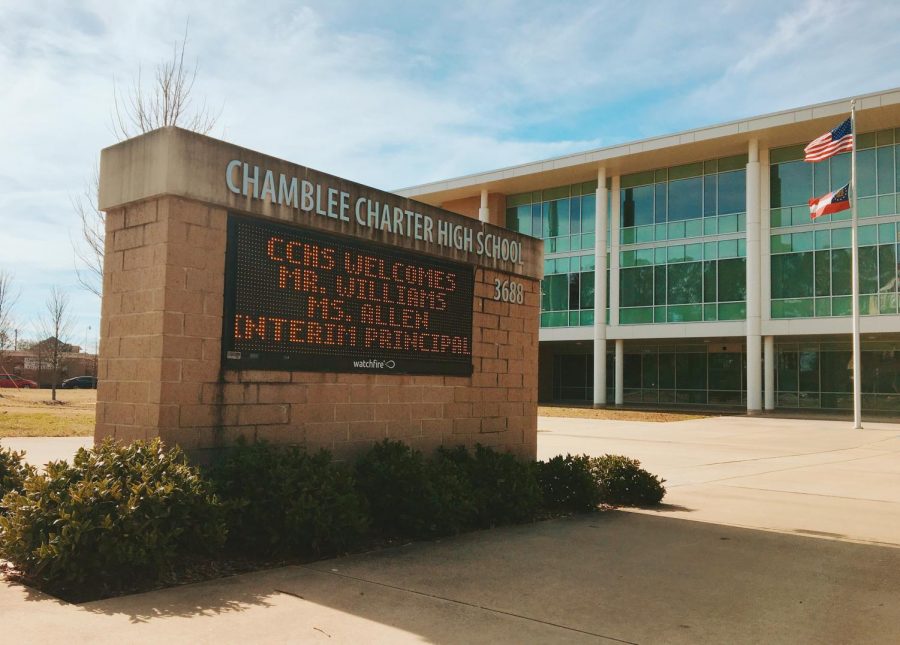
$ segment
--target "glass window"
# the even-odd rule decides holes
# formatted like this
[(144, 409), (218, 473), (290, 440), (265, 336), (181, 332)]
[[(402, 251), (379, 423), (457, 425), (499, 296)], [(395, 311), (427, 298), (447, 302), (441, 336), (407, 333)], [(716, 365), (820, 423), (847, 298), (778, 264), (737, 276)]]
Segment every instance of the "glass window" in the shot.
[(782, 351), (778, 352), (776, 382), (778, 391), (798, 391), (798, 371), (797, 360), (798, 354), (794, 351)]
[(831, 282), (830, 251), (819, 251), (815, 253), (814, 261), (815, 265), (815, 296), (827, 296), (831, 295)]
[(527, 204), (507, 209), (507, 228), (531, 236), (532, 230), (531, 204)]
[(732, 172), (718, 174), (718, 214), (728, 214), (741, 212), (745, 212), (746, 208), (746, 172), (743, 170)]
[(851, 292), (851, 249), (833, 249), (831, 259), (831, 271), (832, 295), (849, 295)]
[(702, 200), (703, 193), (702, 176), (668, 182), (668, 221), (677, 221), (700, 217), (703, 215)]
[(776, 208), (806, 204), (811, 197), (812, 185), (812, 173), (811, 164), (801, 161), (797, 161), (770, 166), (771, 192), (771, 207)]
[(708, 354), (708, 362), (710, 382), (716, 390), (740, 390), (742, 378), (742, 353), (722, 353), (712, 353)]
[(852, 388), (852, 351), (822, 351), (820, 355), (821, 368), (821, 392), (850, 392)]
[(620, 270), (620, 293), (622, 307), (653, 305), (653, 267), (636, 267), (638, 268), (624, 269)]
[(589, 233), (595, 231), (596, 205), (596, 193), (581, 196), (581, 209), (582, 233)]
[(868, 196), (876, 194), (876, 149), (871, 148), (857, 151), (857, 180), (859, 192), (859, 196)]
[(666, 275), (667, 267), (663, 265), (659, 265), (654, 268), (654, 305), (666, 305)]
[(799, 390), (802, 392), (819, 392), (819, 353), (816, 351), (800, 351), (798, 356), (799, 378)]
[(658, 223), (666, 222), (666, 207), (667, 203), (666, 196), (666, 183), (656, 183), (654, 188), (655, 196), (655, 221)]
[(898, 267), (896, 251), (894, 244), (886, 244), (878, 247), (879, 253), (879, 281), (878, 290), (882, 293), (889, 293), (893, 292), (897, 289)]
[(733, 259), (719, 260), (718, 265), (718, 300), (721, 302), (738, 301), (742, 301), (746, 299), (746, 261), (743, 257)]
[(568, 309), (579, 309), (580, 293), (580, 273), (570, 273), (568, 276), (568, 288), (569, 292), (568, 297)]
[(859, 247), (858, 259), (859, 261), (859, 288), (861, 294), (867, 294), (876, 293), (878, 289), (877, 251), (878, 247), (873, 246)]
[(830, 181), (829, 190), (835, 190), (849, 183), (851, 174), (850, 169), (851, 161), (849, 152), (835, 156), (830, 159)]
[(703, 263), (704, 277), (703, 275), (704, 289), (704, 302), (712, 303), (717, 301), (717, 292), (716, 288), (717, 284), (717, 262), (713, 261), (707, 261)]
[(569, 204), (570, 216), (570, 223), (569, 232), (572, 234), (579, 234), (581, 231), (581, 199), (576, 197), (571, 199)]
[(544, 238), (548, 236), (543, 234), (542, 223), (542, 207), (540, 203), (534, 203), (532, 206), (532, 220), (531, 235)]
[(668, 279), (667, 298), (668, 304), (689, 304), (702, 302), (702, 262), (686, 262), (668, 266)]
[(706, 353), (678, 353), (676, 356), (676, 383), (678, 389), (686, 389), (705, 390), (707, 387), (707, 376)]
[(629, 188), (621, 191), (622, 227), (630, 227), (651, 224), (654, 220), (653, 189), (652, 185)]
[(812, 296), (814, 280), (813, 263), (813, 252), (807, 252), (776, 255), (771, 256), (771, 298), (795, 298)]
[(717, 175), (713, 174), (704, 176), (704, 216), (714, 216), (717, 212)]
[(568, 309), (568, 278), (566, 274), (546, 276), (542, 283), (542, 311), (559, 311)]
[(595, 271), (587, 271), (581, 273), (580, 286), (580, 309), (593, 309), (595, 305), (594, 299), (595, 289)]
[(878, 194), (887, 194), (895, 192), (894, 183), (894, 150), (892, 146), (887, 146), (876, 149), (877, 163), (877, 190)]

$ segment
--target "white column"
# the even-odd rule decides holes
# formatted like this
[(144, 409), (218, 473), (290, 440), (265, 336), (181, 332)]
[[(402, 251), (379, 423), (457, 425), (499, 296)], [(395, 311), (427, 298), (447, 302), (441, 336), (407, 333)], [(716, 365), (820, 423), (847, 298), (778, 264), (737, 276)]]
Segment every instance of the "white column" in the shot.
[(775, 351), (774, 336), (768, 335), (764, 337), (764, 359), (765, 391), (764, 402), (765, 410), (775, 410)]
[(622, 405), (624, 400), (624, 339), (617, 339), (615, 347), (615, 405)]
[(615, 174), (611, 179), (611, 211), (609, 240), (610, 244), (609, 254), (610, 276), (610, 291), (608, 295), (610, 312), (610, 327), (616, 327), (619, 323), (619, 257), (620, 235), (620, 176)]
[(749, 414), (762, 410), (761, 399), (762, 380), (761, 369), (761, 318), (760, 285), (761, 246), (760, 233), (760, 170), (758, 141), (754, 139), (749, 142), (746, 172), (746, 336), (747, 358), (747, 410)]
[(488, 205), (488, 193), (487, 189), (482, 189), (480, 198), (479, 219), (482, 222), (489, 222), (490, 213)]
[(593, 366), (594, 370), (593, 391), (593, 399), (594, 407), (604, 407), (607, 403), (606, 385), (607, 381), (606, 366), (606, 357), (607, 335), (605, 314), (607, 297), (606, 289), (607, 241), (607, 203), (606, 168), (602, 167), (598, 169), (598, 187), (596, 193), (595, 224), (595, 250), (594, 325)]

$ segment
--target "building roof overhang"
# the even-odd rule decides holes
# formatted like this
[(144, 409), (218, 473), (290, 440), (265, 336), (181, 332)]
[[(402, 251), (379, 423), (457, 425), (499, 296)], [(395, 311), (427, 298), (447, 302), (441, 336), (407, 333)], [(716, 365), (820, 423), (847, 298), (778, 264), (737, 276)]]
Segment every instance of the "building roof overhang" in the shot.
[[(485, 189), (493, 193), (511, 194), (594, 180), (600, 167), (606, 167), (607, 176), (620, 175), (746, 153), (751, 140), (756, 139), (762, 148), (780, 147), (808, 142), (836, 125), (835, 118), (849, 114), (849, 97), (820, 104), (763, 115), (669, 135), (661, 136), (460, 177), (413, 186), (393, 191), (398, 194), (436, 205), (474, 195)], [(857, 97), (857, 131), (864, 132), (894, 127), (900, 120), (900, 87)]]

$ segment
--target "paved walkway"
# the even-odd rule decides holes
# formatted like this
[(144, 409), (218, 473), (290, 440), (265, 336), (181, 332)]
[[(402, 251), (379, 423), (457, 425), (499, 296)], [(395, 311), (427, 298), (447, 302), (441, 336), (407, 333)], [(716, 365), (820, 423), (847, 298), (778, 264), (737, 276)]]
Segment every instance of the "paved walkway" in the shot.
[(645, 512), (678, 518), (864, 542), (900, 545), (900, 424), (866, 423), (863, 430), (852, 430), (849, 422), (737, 417), (717, 417), (671, 423), (614, 422), (543, 417), (539, 419), (539, 459), (566, 452), (595, 454), (619, 453), (640, 459), (645, 468), (666, 478), (666, 504), (661, 510)]
[(0, 585), (0, 615), (6, 625), (15, 625), (15, 641), (220, 643), (224, 642), (397, 643), (613, 643), (893, 643), (900, 642), (900, 426), (871, 424), (862, 433), (833, 422), (732, 418), (656, 424), (541, 418), (539, 448), (542, 457), (564, 452), (618, 452), (637, 457), (651, 470), (666, 477), (670, 493), (663, 511), (613, 512), (468, 534), (455, 538), (240, 576), (73, 607), (14, 585)]

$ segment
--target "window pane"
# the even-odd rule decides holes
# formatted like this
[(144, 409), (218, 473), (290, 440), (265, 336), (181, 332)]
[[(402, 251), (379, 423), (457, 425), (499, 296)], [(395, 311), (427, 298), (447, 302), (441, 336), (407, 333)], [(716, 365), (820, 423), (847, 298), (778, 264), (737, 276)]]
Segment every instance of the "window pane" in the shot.
[(659, 265), (654, 268), (654, 305), (666, 305), (666, 265)]
[(820, 355), (821, 367), (821, 392), (850, 392), (852, 388), (851, 368), (852, 358), (852, 351), (822, 351)]
[(740, 390), (742, 377), (742, 355), (739, 353), (711, 353), (708, 355), (709, 377), (711, 382), (716, 390)]
[(831, 264), (832, 276), (832, 295), (849, 295), (851, 292), (851, 249), (834, 249), (832, 252)]
[(707, 387), (706, 368), (706, 353), (678, 353), (676, 356), (676, 384), (678, 389), (688, 389), (705, 390)]
[(746, 297), (746, 263), (745, 258), (738, 258), (734, 259), (720, 260), (718, 263), (718, 300), (722, 302), (737, 301), (743, 301)]
[(860, 196), (868, 196), (876, 194), (876, 150), (873, 148), (857, 151), (857, 179)]
[(570, 227), (569, 232), (572, 234), (580, 234), (581, 230), (581, 198), (572, 198), (569, 205), (570, 213)]
[(717, 284), (717, 262), (713, 261), (706, 261), (704, 264), (704, 302), (716, 302), (717, 298), (717, 292), (716, 288)]
[(746, 208), (746, 174), (744, 170), (727, 173), (718, 174), (718, 214), (725, 214), (745, 212)]
[(868, 294), (877, 292), (878, 286), (877, 255), (877, 247), (871, 246), (859, 248), (859, 282), (861, 294)]
[(545, 278), (542, 284), (542, 310), (547, 311), (558, 311), (568, 309), (568, 280), (566, 274), (552, 275)]
[(799, 376), (799, 390), (802, 392), (819, 392), (819, 353), (815, 351), (801, 351), (798, 356)]
[(581, 209), (582, 231), (584, 233), (589, 233), (595, 231), (596, 201), (596, 194), (589, 194), (581, 197)]
[(532, 205), (532, 222), (531, 235), (538, 237), (547, 237), (543, 235), (542, 224), (542, 206), (539, 202)]
[(570, 273), (568, 276), (568, 309), (579, 309), (580, 281), (580, 273)]
[(594, 283), (595, 277), (595, 271), (586, 271), (581, 274), (580, 287), (580, 309), (592, 309), (595, 305), (594, 301), (595, 287)]
[(641, 355), (642, 359), (642, 378), (641, 387), (646, 388), (656, 389), (659, 387), (658, 376), (658, 355), (654, 352), (652, 353), (646, 353)]
[(877, 188), (878, 194), (887, 194), (895, 192), (894, 187), (894, 151), (892, 146), (887, 146), (876, 149), (877, 163)]
[(717, 214), (717, 175), (713, 174), (704, 176), (704, 216), (710, 216)]
[(815, 296), (830, 296), (831, 281), (830, 251), (820, 251), (815, 253)]
[(668, 221), (678, 221), (702, 216), (702, 177), (696, 177), (687, 179), (668, 182)]
[(620, 283), (621, 303), (623, 307), (653, 305), (653, 267), (638, 267), (640, 268), (624, 269), (620, 271)]
[(812, 186), (812, 175), (811, 164), (799, 161), (770, 166), (771, 188), (771, 207), (776, 208), (803, 204), (807, 204), (811, 196)]
[(849, 183), (850, 179), (850, 153), (845, 153), (834, 156), (830, 160), (830, 174), (831, 180), (829, 190), (835, 190)]
[(891, 244), (878, 246), (879, 252), (879, 281), (878, 290), (882, 293), (890, 293), (895, 291), (897, 286), (898, 268), (895, 249), (895, 245)]
[(662, 223), (666, 222), (666, 183), (657, 183), (655, 186), (655, 221), (658, 223)]
[(771, 282), (772, 298), (792, 298), (809, 296), (813, 294), (814, 277), (813, 268), (813, 252), (771, 255)]
[(622, 199), (622, 226), (627, 227), (650, 224), (654, 222), (653, 203), (653, 187), (651, 185), (626, 189), (621, 191)]
[(798, 353), (791, 351), (780, 351), (778, 354), (776, 379), (778, 391), (797, 391), (798, 387), (798, 368), (797, 361)]
[(667, 295), (668, 304), (685, 304), (702, 302), (702, 262), (687, 262), (668, 266), (668, 284)]

